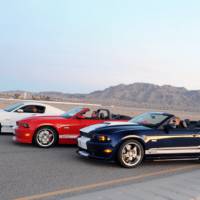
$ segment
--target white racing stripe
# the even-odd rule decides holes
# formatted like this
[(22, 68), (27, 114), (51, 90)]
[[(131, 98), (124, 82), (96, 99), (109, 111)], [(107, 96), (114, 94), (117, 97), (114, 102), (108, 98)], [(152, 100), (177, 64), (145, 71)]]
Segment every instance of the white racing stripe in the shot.
[(87, 142), (90, 141), (90, 138), (88, 138), (83, 136), (79, 138), (78, 139), (78, 146), (83, 149), (87, 149)]
[(59, 135), (59, 139), (75, 139), (80, 135), (69, 134), (65, 134), (67, 135)]
[(177, 154), (192, 153), (200, 153), (200, 146), (194, 146), (190, 147), (179, 147), (163, 148), (153, 148), (145, 151), (145, 154), (149, 155), (154, 154)]
[(88, 133), (95, 130), (96, 129), (105, 127), (109, 126), (122, 125), (132, 125), (135, 123), (125, 122), (121, 122), (115, 121), (117, 122), (107, 122), (99, 124), (92, 125), (85, 128), (81, 129), (81, 132)]

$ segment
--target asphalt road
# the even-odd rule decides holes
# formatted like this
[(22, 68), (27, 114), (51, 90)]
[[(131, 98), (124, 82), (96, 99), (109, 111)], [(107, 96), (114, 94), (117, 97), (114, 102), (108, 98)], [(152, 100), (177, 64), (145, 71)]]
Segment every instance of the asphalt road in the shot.
[(168, 177), (194, 170), (200, 168), (198, 161), (146, 162), (141, 166), (134, 169), (125, 169), (120, 167), (114, 163), (110, 163), (102, 162), (80, 158), (76, 153), (76, 146), (59, 146), (49, 149), (43, 149), (28, 145), (13, 144), (11, 135), (0, 135), (0, 200), (13, 200), (11, 199), (27, 200), (42, 199), (55, 200), (73, 196), (78, 194), (87, 193), (108, 188), (118, 187), (132, 183), (145, 182), (164, 177)]

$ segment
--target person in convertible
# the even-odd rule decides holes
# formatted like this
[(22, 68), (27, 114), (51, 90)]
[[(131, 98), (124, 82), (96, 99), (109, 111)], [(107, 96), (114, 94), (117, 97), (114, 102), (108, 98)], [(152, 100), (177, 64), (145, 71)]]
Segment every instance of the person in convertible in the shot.
[(186, 120), (182, 120), (178, 117), (175, 117), (171, 119), (169, 123), (170, 126), (175, 129), (176, 128), (187, 128), (188, 126), (189, 121), (187, 124)]

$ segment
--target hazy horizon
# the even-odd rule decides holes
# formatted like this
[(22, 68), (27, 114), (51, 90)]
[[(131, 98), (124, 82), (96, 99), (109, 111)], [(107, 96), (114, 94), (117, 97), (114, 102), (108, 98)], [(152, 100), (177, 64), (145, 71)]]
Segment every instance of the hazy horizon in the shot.
[[(73, 94), (77, 93), (78, 95), (78, 93), (83, 94), (92, 93), (90, 92), (98, 91), (98, 89), (83, 93), (84, 92), (80, 93), (82, 92), (69, 92), (58, 90), (25, 90), (17, 89), (15, 90), (0, 90), (0, 92), (13, 92), (18, 91), (38, 93), (39, 92), (57, 92), (66, 93)], [(128, 84), (120, 83), (116, 85), (111, 85), (99, 90), (103, 90), (108, 88), (113, 87), (120, 85), (125, 85), (136, 84), (140, 83), (138, 84), (149, 84), (158, 86), (162, 87), (163, 86), (168, 86), (180, 88), (184, 88), (189, 91), (200, 91), (200, 89), (194, 89), (196, 90), (189, 89), (183, 86), (177, 86), (166, 84), (158, 84), (143, 82), (136, 82)]]
[(79, 0), (46, 0), (42, 1), (36, 0), (18, 0), (1, 1), (0, 14), (0, 23), (1, 27), (0, 36), (0, 68), (1, 72), (0, 89), (2, 91), (18, 89), (32, 91), (60, 91), (70, 93), (87, 93), (96, 90), (101, 90), (107, 87), (120, 84), (129, 84), (135, 82), (143, 82), (152, 83), (160, 85), (170, 85), (195, 90), (200, 89), (200, 83), (199, 79), (200, 69), (200, 61), (199, 57), (200, 45), (200, 28), (199, 24), (200, 18), (200, 2), (196, 0), (190, 2), (185, 0), (164, 1), (154, 0), (150, 1), (146, 0), (139, 1), (129, 0), (122, 1), (112, 0), (108, 1), (104, 0), (98, 1), (87, 0), (83, 1)]

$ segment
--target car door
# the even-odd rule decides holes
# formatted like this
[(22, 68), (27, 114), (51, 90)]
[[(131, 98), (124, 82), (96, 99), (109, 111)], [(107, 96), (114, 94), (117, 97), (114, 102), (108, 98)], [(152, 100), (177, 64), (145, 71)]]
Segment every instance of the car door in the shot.
[(156, 154), (183, 154), (199, 152), (200, 142), (200, 129), (184, 128), (170, 128), (172, 129), (164, 130), (158, 130), (157, 129), (156, 134), (151, 135), (149, 141), (148, 146), (152, 154), (153, 151)]
[(90, 125), (91, 125), (103, 122), (102, 120), (96, 120), (80, 118), (74, 118), (70, 119), (67, 119), (65, 123), (64, 121), (62, 127), (60, 127), (59, 132), (60, 132), (59, 137), (61, 141), (61, 142), (65, 143), (66, 142), (73, 142), (80, 134), (80, 129), (81, 129)]

